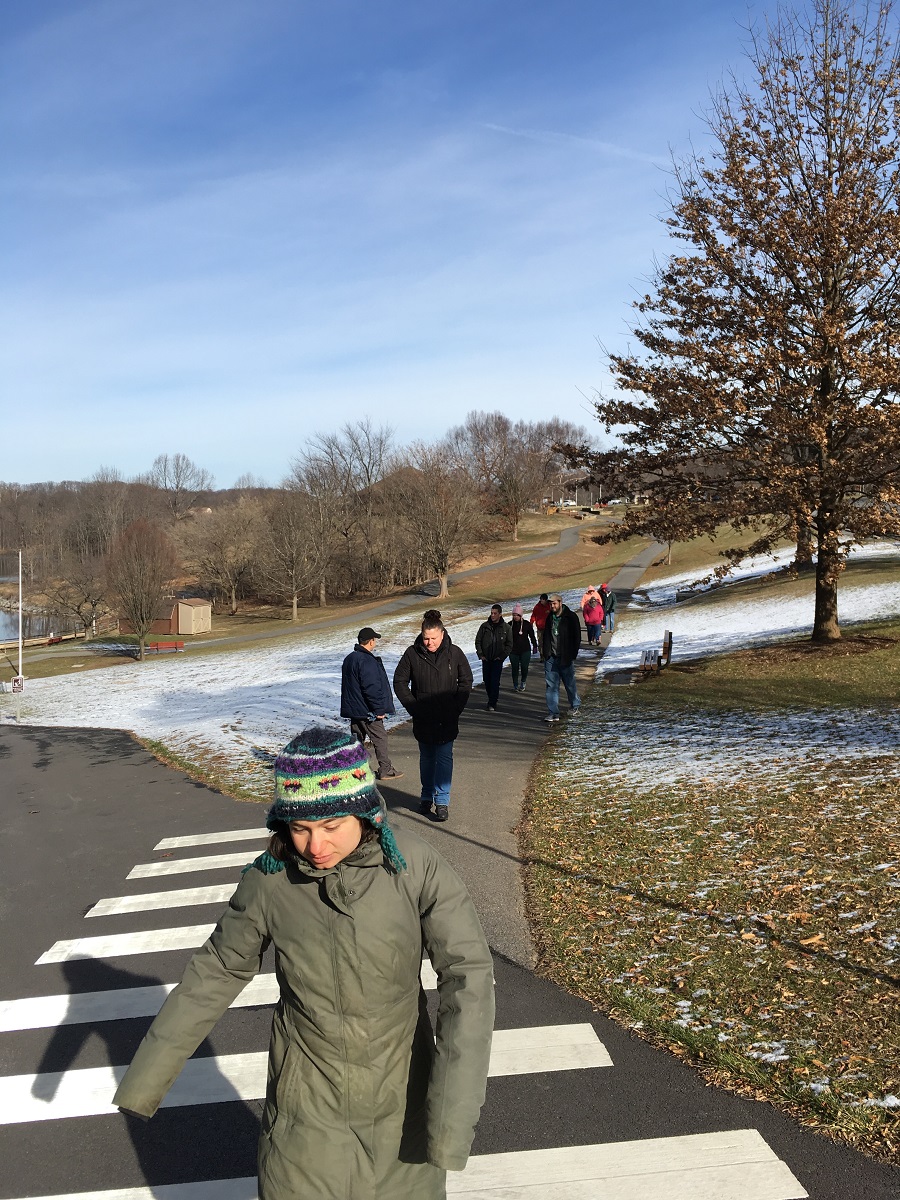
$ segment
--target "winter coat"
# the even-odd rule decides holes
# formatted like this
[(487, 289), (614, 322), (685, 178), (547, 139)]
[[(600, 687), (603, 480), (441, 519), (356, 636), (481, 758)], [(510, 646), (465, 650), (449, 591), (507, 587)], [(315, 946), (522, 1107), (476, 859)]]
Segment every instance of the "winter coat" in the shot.
[(510, 628), (502, 616), (499, 621), (493, 622), (489, 619), (482, 623), (476, 634), (475, 643), (476, 653), (481, 660), (494, 661), (502, 661), (512, 652), (512, 640)]
[[(113, 1099), (124, 1110), (151, 1117), (188, 1058), (258, 969), (266, 945), (273, 944), (281, 996), (274, 1010), (268, 1060), (268, 1080), (258, 1153), (259, 1200), (444, 1200), (446, 1171), (464, 1168), (485, 1092), (494, 1011), (491, 957), (474, 907), (461, 881), (439, 854), (414, 834), (396, 835), (409, 869), (398, 874), (387, 866), (378, 841), (367, 841), (336, 867), (319, 871), (299, 857), (275, 873), (264, 855), (248, 869), (210, 939), (197, 953), (150, 1028)], [(419, 978), (423, 945), (440, 979), (435, 1043)]]
[(533, 610), (531, 616), (532, 623), (539, 633), (542, 633), (551, 610), (549, 602), (544, 602), (538, 601)]
[[(576, 614), (563, 604), (560, 615), (556, 658), (560, 666), (567, 667), (577, 658), (581, 642), (581, 624)], [(545, 660), (551, 656), (551, 648), (553, 618), (551, 613), (542, 633), (542, 654)]]
[(604, 605), (605, 610), (607, 614), (614, 612), (616, 608), (616, 594), (612, 591), (607, 589), (600, 592)]
[(512, 653), (519, 654), (537, 650), (537, 643), (531, 621), (524, 618), (517, 623), (514, 617), (510, 622), (509, 626), (512, 643)]
[(451, 642), (449, 635), (445, 631), (442, 643), (434, 654), (426, 650), (420, 634), (402, 656), (393, 676), (393, 685), (396, 696), (412, 717), (414, 738), (427, 744), (443, 744), (455, 740), (459, 732), (459, 716), (467, 704), (473, 685), (472, 672), (465, 654)]
[(395, 713), (393, 697), (383, 662), (379, 657), (357, 644), (342, 663), (341, 716), (358, 720), (372, 719), (379, 716)]
[(583, 606), (583, 616), (586, 625), (599, 625), (603, 623), (605, 615), (604, 606), (599, 593), (593, 593)]

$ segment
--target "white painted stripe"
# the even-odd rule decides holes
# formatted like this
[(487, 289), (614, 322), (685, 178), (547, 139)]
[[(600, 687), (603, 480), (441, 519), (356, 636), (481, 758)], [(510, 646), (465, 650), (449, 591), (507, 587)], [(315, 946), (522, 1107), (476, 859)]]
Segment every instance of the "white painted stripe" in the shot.
[[(0, 1124), (8, 1124), (108, 1114), (112, 1112), (111, 1097), (126, 1068), (119, 1066), (0, 1078)], [(529, 1030), (495, 1031), (489, 1072), (491, 1076), (564, 1070), (611, 1065), (611, 1060), (590, 1025), (538, 1027)], [(267, 1051), (190, 1059), (164, 1100), (163, 1107), (170, 1107), (264, 1098), (266, 1089)], [(516, 1048), (527, 1038), (532, 1047), (518, 1065), (517, 1058), (524, 1053)], [(591, 1030), (593, 1046), (583, 1032)]]
[(234, 841), (265, 840), (271, 836), (271, 831), (265, 828), (251, 829), (163, 838), (153, 849), (159, 851), (195, 846), (219, 844)]
[[(597, 1200), (602, 1194), (603, 1200), (807, 1200), (808, 1193), (755, 1130), (747, 1130), (472, 1157), (465, 1171), (447, 1173), (447, 1194), (475, 1200)], [(41, 1200), (257, 1200), (256, 1178), (121, 1189), (46, 1197)]]
[[(175, 983), (95, 992), (32, 997), (0, 1003), (0, 1033), (21, 1030), (90, 1023), (155, 1016)], [(275, 974), (260, 974), (249, 983), (232, 1003), (231, 1008), (262, 1006), (276, 1003), (279, 993)]]
[(499, 1076), (613, 1066), (612, 1061), (604, 1045), (600, 1042), (592, 1025), (585, 1024), (559, 1025), (494, 1031), (490, 1072), (491, 1076)]
[(226, 904), (233, 894), (237, 885), (232, 882), (226, 884), (107, 898), (99, 901), (85, 913), (85, 917), (113, 916), (136, 912), (206, 904)]
[(206, 870), (241, 868), (251, 862), (254, 856), (252, 851), (248, 851), (183, 859), (172, 859), (161, 862), (136, 865), (126, 877), (127, 880), (155, 877)]
[(257, 1177), (242, 1179), (205, 1181), (186, 1184), (157, 1185), (153, 1187), (116, 1188), (112, 1190), (96, 1191), (40, 1197), (33, 1200), (258, 1200)]
[(448, 1173), (446, 1194), (476, 1200), (506, 1200), (513, 1197), (529, 1200), (633, 1200), (804, 1200), (809, 1195), (755, 1129), (481, 1156), (471, 1159), (463, 1174)]
[[(0, 1002), (0, 1033), (57, 1026), (154, 1016), (175, 984), (169, 983), (139, 988), (33, 997)], [(249, 983), (232, 1003), (231, 1008), (271, 1005), (278, 1000), (279, 991), (275, 974), (260, 974)], [(436, 974), (427, 959), (422, 965), (421, 976), (425, 990), (434, 990), (437, 985)]]
[(81, 959), (103, 958), (195, 948), (203, 944), (215, 928), (215, 923), (103, 936), (58, 941), (36, 961), (35, 966)]

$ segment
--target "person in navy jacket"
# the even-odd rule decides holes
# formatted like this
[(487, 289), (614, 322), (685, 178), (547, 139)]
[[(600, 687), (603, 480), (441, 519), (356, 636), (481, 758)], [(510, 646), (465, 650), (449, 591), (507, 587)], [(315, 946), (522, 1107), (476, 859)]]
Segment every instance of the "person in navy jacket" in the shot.
[(383, 719), (395, 712), (392, 692), (382, 660), (374, 654), (376, 642), (382, 636), (369, 626), (359, 630), (357, 643), (342, 663), (341, 715), (350, 719), (351, 731), (361, 744), (368, 738), (374, 748), (378, 764), (377, 779), (396, 779), (403, 776), (392, 765), (388, 748), (388, 741)]

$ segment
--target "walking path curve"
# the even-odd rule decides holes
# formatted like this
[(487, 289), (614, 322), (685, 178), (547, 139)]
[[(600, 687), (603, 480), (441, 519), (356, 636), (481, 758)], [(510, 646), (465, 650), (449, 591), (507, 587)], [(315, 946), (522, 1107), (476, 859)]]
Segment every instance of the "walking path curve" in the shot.
[[(461, 735), (454, 747), (455, 758), (450, 822), (442, 826), (419, 814), (418, 750), (409, 724), (391, 733), (391, 755), (396, 768), (404, 771), (404, 780), (382, 786), (385, 799), (399, 823), (412, 822), (417, 832), (433, 841), (462, 877), (475, 900), (492, 948), (526, 968), (534, 967), (534, 950), (526, 916), (517, 833), (528, 778), (535, 758), (547, 738), (545, 691), (542, 664), (534, 659), (524, 693), (513, 693), (505, 670), (497, 713), (486, 712), (483, 691), (476, 689), (461, 722)], [(636, 584), (662, 548), (655, 544), (645, 547), (609, 581), (621, 605), (627, 603)], [(591, 686), (596, 670), (599, 653), (585, 650), (580, 656), (576, 672), (579, 690)], [(601, 656), (610, 636), (603, 634)]]

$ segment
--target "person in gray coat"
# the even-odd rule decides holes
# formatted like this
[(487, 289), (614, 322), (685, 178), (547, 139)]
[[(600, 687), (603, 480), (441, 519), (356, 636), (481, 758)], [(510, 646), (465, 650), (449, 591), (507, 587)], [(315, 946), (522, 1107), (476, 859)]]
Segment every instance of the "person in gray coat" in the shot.
[[(155, 1019), (118, 1088), (113, 1101), (121, 1110), (147, 1119), (154, 1114), (190, 1056), (260, 967), (263, 953), (271, 944), (280, 994), (272, 1019), (267, 1082), (258, 1151), (258, 1200), (445, 1200), (447, 1172), (465, 1168), (486, 1087), (494, 1012), (492, 958), (472, 902), (461, 881), (438, 852), (411, 833), (393, 837), (363, 746), (345, 731), (312, 726), (286, 745), (275, 762), (275, 800), (266, 819), (272, 834), (268, 848), (245, 871), (228, 908)], [(437, 1022), (433, 1031), (420, 978), (424, 947), (438, 976)]]

